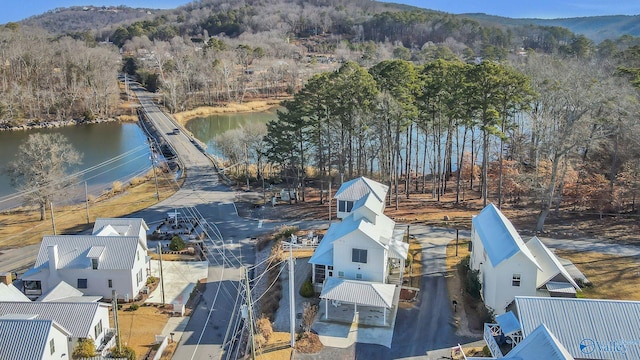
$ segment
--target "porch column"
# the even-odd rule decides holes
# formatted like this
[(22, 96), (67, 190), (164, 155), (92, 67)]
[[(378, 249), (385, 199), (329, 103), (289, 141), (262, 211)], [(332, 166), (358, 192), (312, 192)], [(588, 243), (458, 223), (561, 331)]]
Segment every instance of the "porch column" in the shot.
[(328, 299), (325, 298), (325, 320), (328, 320)]
[(387, 309), (385, 307), (381, 308), (383, 309), (383, 323), (386, 327), (386, 313)]
[(312, 264), (312, 284), (314, 284), (315, 286), (316, 280), (316, 264)]
[(354, 303), (354, 316), (357, 312), (357, 305), (358, 304)]

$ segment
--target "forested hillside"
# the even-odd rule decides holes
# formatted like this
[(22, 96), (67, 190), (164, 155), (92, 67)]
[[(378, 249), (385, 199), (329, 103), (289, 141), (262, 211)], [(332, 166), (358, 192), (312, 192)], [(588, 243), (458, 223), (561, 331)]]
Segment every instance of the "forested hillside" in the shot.
[(630, 16), (623, 15), (607, 16), (578, 17), (574, 18), (546, 19), (514, 19), (495, 16), (484, 14), (464, 14), (463, 16), (482, 22), (496, 25), (501, 24), (505, 26), (516, 27), (531, 25), (565, 28), (576, 34), (581, 34), (593, 41), (598, 43), (607, 39), (615, 39), (625, 35), (628, 35), (636, 37), (640, 36), (640, 15)]
[[(493, 23), (437, 12), (362, 0), (230, 0), (202, 0), (160, 15), (70, 36), (40, 32), (23, 24), (8, 24), (0, 29), (0, 125), (18, 125), (26, 122), (113, 116), (118, 100), (117, 71), (124, 71), (137, 77), (149, 90), (161, 93), (162, 104), (171, 112), (256, 98), (288, 98), (278, 120), (265, 128), (247, 127), (224, 134), (217, 141), (227, 158), (237, 163), (249, 159), (258, 170), (257, 178), (285, 176), (303, 186), (311, 168), (315, 177), (368, 175), (389, 183), (396, 196), (411, 196), (411, 192), (429, 192), (437, 200), (445, 193), (456, 193), (456, 204), (463, 207), (466, 189), (480, 190), (484, 201), (532, 207), (540, 211), (538, 230), (551, 213), (566, 210), (637, 215), (636, 199), (640, 194), (639, 129), (640, 38), (627, 35), (597, 43), (562, 27)], [(264, 174), (269, 167), (278, 171)]]

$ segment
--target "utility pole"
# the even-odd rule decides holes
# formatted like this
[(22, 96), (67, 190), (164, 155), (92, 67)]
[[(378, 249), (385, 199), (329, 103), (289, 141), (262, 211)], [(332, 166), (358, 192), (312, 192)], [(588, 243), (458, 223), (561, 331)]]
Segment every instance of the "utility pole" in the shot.
[(162, 253), (161, 244), (158, 244), (159, 263), (160, 267), (160, 279), (162, 290), (161, 294), (162, 298), (162, 303), (164, 307), (165, 304), (165, 296), (164, 281), (163, 272), (162, 257)]
[(112, 290), (112, 307), (114, 319), (116, 335), (116, 345), (118, 350), (120, 350), (121, 349), (121, 345), (119, 329), (118, 313), (117, 294), (116, 290)]
[(292, 253), (293, 243), (289, 243), (289, 285), (290, 319), (291, 347), (294, 348), (295, 346), (295, 307), (294, 270), (294, 266), (293, 257)]
[(154, 176), (155, 182), (155, 187), (157, 200), (160, 201), (159, 191), (158, 186), (158, 182), (156, 170), (155, 158), (155, 154), (153, 150), (152, 140), (150, 139), (149, 138), (149, 142), (151, 153), (151, 158)]
[(247, 302), (247, 315), (249, 323), (250, 333), (249, 332), (251, 351), (251, 359), (255, 360), (256, 358), (255, 344), (254, 329), (253, 315), (252, 302), (251, 291), (249, 283), (249, 276), (247, 268), (245, 266), (245, 285), (247, 297), (246, 296)]
[(91, 223), (90, 222), (89, 211), (89, 205), (88, 192), (87, 183), (86, 181), (84, 182), (85, 188), (85, 203), (87, 224)]
[(50, 209), (51, 217), (53, 232), (54, 235), (57, 235), (56, 230), (54, 214), (53, 209), (53, 202), (50, 202)]
[(328, 194), (329, 212), (329, 222), (331, 222), (331, 216), (332, 218), (331, 211), (332, 202), (331, 193), (331, 180), (329, 180)]

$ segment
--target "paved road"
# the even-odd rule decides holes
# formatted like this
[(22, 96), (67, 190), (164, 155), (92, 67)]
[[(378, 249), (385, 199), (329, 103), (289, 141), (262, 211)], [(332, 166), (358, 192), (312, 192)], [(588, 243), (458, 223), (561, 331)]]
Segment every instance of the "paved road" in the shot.
[(184, 131), (169, 135), (178, 125), (157, 108), (150, 94), (138, 88), (135, 92), (149, 119), (163, 135), (179, 156), (187, 176), (182, 188), (169, 198), (132, 216), (142, 217), (151, 224), (164, 218), (175, 209), (184, 214), (203, 218), (213, 227), (209, 234), (213, 240), (208, 244), (210, 265), (208, 273), (208, 282), (200, 303), (192, 315), (174, 356), (175, 359), (219, 359), (224, 353), (223, 343), (227, 335), (228, 325), (234, 326), (239, 313), (237, 299), (243, 272), (240, 267), (254, 264), (255, 258), (254, 245), (250, 238), (271, 231), (282, 223), (276, 222), (264, 222), (259, 229), (257, 219), (245, 219), (238, 216), (234, 202), (236, 195), (233, 190), (220, 182), (216, 170), (209, 159), (193, 144), (191, 136)]

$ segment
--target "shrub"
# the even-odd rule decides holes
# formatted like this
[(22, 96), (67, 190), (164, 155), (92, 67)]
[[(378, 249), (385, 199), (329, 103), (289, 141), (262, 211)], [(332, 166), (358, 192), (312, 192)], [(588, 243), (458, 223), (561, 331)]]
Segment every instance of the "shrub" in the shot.
[(308, 298), (312, 297), (316, 294), (315, 293), (313, 286), (310, 280), (306, 280), (302, 285), (302, 286), (299, 292), (301, 296)]
[(157, 280), (157, 278), (153, 276), (149, 276), (146, 282), (147, 286), (148, 285), (155, 283)]
[(114, 181), (112, 184), (112, 189), (113, 193), (118, 193), (123, 191), (124, 189), (123, 183), (119, 181)]
[(128, 360), (136, 360), (137, 358), (135, 351), (130, 347), (125, 345), (122, 345), (119, 350), (116, 346), (112, 350), (111, 348), (111, 353), (112, 357), (119, 358), (125, 358)]
[(186, 246), (185, 242), (184, 242), (180, 236), (174, 236), (171, 240), (169, 247), (172, 251), (179, 251), (183, 250)]
[(135, 311), (139, 309), (139, 305), (137, 304), (132, 304), (131, 306), (130, 304), (129, 310), (131, 311)]
[(96, 352), (94, 340), (90, 338), (81, 338), (76, 345), (72, 353), (72, 359), (76, 359), (89, 358), (96, 356)]
[(273, 333), (273, 329), (270, 320), (264, 315), (260, 317), (256, 323), (256, 326), (259, 334), (261, 335), (267, 340), (270, 338)]

